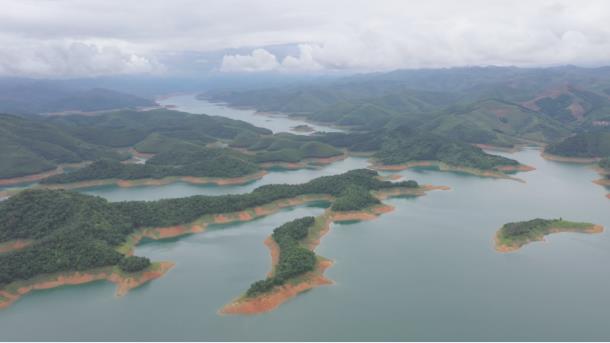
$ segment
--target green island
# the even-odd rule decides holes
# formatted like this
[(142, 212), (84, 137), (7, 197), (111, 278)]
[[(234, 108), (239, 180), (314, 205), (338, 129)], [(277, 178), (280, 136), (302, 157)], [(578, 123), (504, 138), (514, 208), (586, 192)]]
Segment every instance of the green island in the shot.
[[(133, 247), (143, 235), (156, 239), (203, 231), (203, 227), (210, 223), (222, 223), (233, 220), (250, 220), (255, 217), (272, 213), (282, 206), (293, 206), (308, 201), (324, 199), (332, 201), (339, 200), (342, 208), (356, 210), (379, 202), (370, 197), (371, 192), (388, 192), (389, 196), (402, 193), (417, 195), (434, 188), (429, 186), (421, 187), (414, 181), (393, 182), (379, 180), (377, 172), (365, 168), (338, 175), (320, 177), (303, 184), (292, 185), (284, 184), (261, 186), (250, 193), (218, 196), (200, 196), (152, 201), (129, 201), (112, 203), (102, 198), (64, 190), (33, 189), (23, 191), (0, 203), (0, 243), (6, 246), (15, 243), (14, 249), (3, 249), (4, 253), (0, 254), (0, 289), (5, 299), (16, 300), (19, 296), (9, 291), (16, 285), (46, 277), (52, 279), (58, 274), (73, 273), (84, 273), (101, 268), (118, 268), (123, 273), (145, 273), (156, 265), (144, 258), (130, 256)], [(85, 277), (83, 283), (101, 278)], [(111, 280), (113, 273), (107, 273), (105, 278)]]
[(501, 229), (497, 231), (495, 238), (495, 247), (498, 252), (509, 252), (518, 250), (523, 246), (531, 242), (544, 240), (544, 236), (554, 233), (565, 232), (596, 233), (603, 232), (603, 226), (592, 224), (593, 223), (575, 222), (568, 221), (561, 219), (543, 219), (538, 218), (527, 221), (517, 222), (513, 222), (503, 225)]

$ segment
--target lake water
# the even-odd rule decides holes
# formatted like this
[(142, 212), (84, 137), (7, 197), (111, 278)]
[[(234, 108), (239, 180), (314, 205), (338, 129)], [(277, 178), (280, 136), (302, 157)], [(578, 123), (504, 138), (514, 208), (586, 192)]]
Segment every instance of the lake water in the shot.
[[(136, 254), (156, 260), (173, 260), (177, 265), (164, 277), (153, 281), (121, 298), (114, 297), (115, 285), (105, 282), (36, 292), (26, 296), (7, 309), (0, 311), (0, 340), (610, 340), (610, 272), (610, 237), (607, 232), (595, 235), (564, 233), (549, 236), (546, 242), (531, 243), (515, 253), (501, 254), (493, 249), (493, 235), (503, 223), (540, 217), (587, 221), (610, 227), (610, 211), (605, 189), (592, 183), (598, 175), (587, 166), (565, 164), (541, 159), (538, 150), (529, 149), (506, 155), (538, 169), (517, 175), (527, 183), (492, 179), (426, 169), (402, 171), (401, 175), (419, 182), (451, 186), (451, 191), (434, 191), (423, 197), (386, 200), (397, 209), (372, 221), (334, 225), (315, 252), (336, 262), (325, 274), (336, 284), (314, 289), (287, 302), (273, 312), (254, 316), (218, 316), (218, 309), (245, 290), (252, 282), (264, 277), (270, 267), (270, 258), (263, 241), (274, 228), (291, 219), (323, 213), (321, 204), (292, 208), (251, 222), (212, 227), (204, 233), (162, 242), (146, 242), (136, 248)], [(114, 200), (141, 199), (248, 191), (259, 184), (281, 182), (301, 182), (325, 173), (336, 173), (366, 165), (364, 159), (349, 159), (318, 170), (272, 172), (262, 180), (246, 185), (227, 188), (194, 186), (186, 184), (128, 189), (113, 187), (86, 191)]]
[(253, 109), (237, 109), (220, 104), (198, 99), (196, 94), (188, 94), (174, 96), (158, 100), (158, 103), (163, 106), (171, 106), (171, 109), (198, 114), (216, 115), (239, 120), (245, 121), (253, 125), (269, 129), (275, 133), (280, 132), (289, 132), (295, 134), (311, 134), (308, 132), (302, 132), (294, 131), (292, 128), (298, 125), (307, 125), (312, 128), (315, 132), (323, 131), (330, 132), (340, 132), (340, 129), (314, 124), (301, 120), (285, 116), (274, 114), (262, 114), (258, 113)]

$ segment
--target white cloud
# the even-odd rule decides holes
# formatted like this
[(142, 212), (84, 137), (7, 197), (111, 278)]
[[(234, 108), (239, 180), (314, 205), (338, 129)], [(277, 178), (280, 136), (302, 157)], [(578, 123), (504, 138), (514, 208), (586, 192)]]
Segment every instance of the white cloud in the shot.
[(256, 49), (249, 55), (224, 55), (221, 66), (221, 71), (228, 72), (244, 72), (267, 71), (271, 71), (277, 69), (279, 65), (276, 56), (264, 49)]
[(299, 56), (286, 56), (280, 63), (275, 55), (266, 50), (261, 48), (253, 50), (250, 55), (224, 55), (220, 70), (224, 72), (249, 72), (272, 71), (302, 72), (319, 70), (323, 68), (319, 63), (314, 60), (312, 55), (313, 49), (311, 45), (301, 44), (299, 47)]
[(36, 42), (20, 41), (21, 42), (4, 43), (2, 52), (0, 54), (0, 75), (39, 77), (75, 77), (122, 74), (156, 73), (163, 72), (164, 67), (152, 59), (122, 49), (116, 45), (106, 46), (82, 42), (48, 42), (40, 43)]
[[(498, 0), (425, 1), (391, 0), (364, 1), (352, 0), (262, 1), (246, 0), (201, 1), (191, 0), (150, 0), (146, 2), (117, 0), (58, 1), (4, 0), (0, 17), (0, 46), (0, 72), (20, 73), (30, 70), (49, 73), (104, 73), (108, 70), (122, 73), (135, 70), (148, 70), (157, 68), (162, 56), (209, 52), (240, 48), (252, 49), (252, 54), (231, 54), (213, 60), (222, 71), (269, 71), (302, 72), (338, 69), (365, 71), (401, 68), (440, 67), (488, 64), (530, 66), (565, 64), (590, 65), (610, 64), (610, 0), (542, 0), (520, 1)], [(274, 55), (268, 47), (275, 45), (299, 45), (299, 52), (290, 56)], [(66, 47), (64, 42), (79, 42), (95, 46), (95, 53), (82, 53)], [(77, 64), (77, 68), (69, 67), (67, 62)], [(104, 51), (115, 47), (120, 52)], [(24, 60), (18, 59), (23, 50)], [(99, 63), (105, 67), (93, 67)]]
[(324, 67), (314, 59), (313, 54), (314, 48), (312, 45), (304, 44), (300, 44), (299, 49), (300, 53), (298, 57), (286, 56), (283, 60), (281, 64), (282, 69), (288, 71), (294, 71), (298, 72), (309, 71), (315, 71), (319, 70)]

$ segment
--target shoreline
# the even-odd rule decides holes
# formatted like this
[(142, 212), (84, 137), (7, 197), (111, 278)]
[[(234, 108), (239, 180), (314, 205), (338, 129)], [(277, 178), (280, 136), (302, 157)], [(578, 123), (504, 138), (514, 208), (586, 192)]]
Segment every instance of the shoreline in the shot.
[(492, 170), (482, 170), (477, 168), (453, 166), (440, 161), (411, 161), (405, 163), (389, 165), (381, 164), (377, 162), (371, 163), (370, 168), (381, 171), (399, 171), (421, 167), (435, 167), (444, 172), (459, 172), (481, 177), (487, 177), (501, 179), (509, 179), (525, 183), (525, 181), (507, 174), (503, 172), (525, 172), (535, 170), (535, 168), (527, 165), (520, 164), (516, 166), (512, 166), (508, 165), (504, 166), (499, 166)]
[(250, 221), (262, 217), (273, 214), (283, 209), (297, 206), (312, 202), (325, 201), (333, 201), (333, 197), (328, 195), (318, 194), (312, 194), (292, 198), (277, 200), (264, 205), (246, 209), (242, 211), (217, 214), (205, 215), (190, 223), (165, 227), (143, 228), (130, 235), (125, 243), (117, 248), (119, 252), (130, 255), (135, 247), (144, 238), (155, 240), (160, 240), (178, 237), (190, 234), (201, 233), (205, 231), (209, 225), (226, 224)]
[(41, 184), (36, 188), (53, 189), (65, 189), (69, 190), (87, 188), (110, 185), (115, 185), (121, 188), (139, 187), (148, 186), (161, 186), (179, 182), (184, 182), (192, 184), (214, 184), (218, 186), (237, 185), (248, 183), (260, 179), (266, 175), (268, 171), (262, 170), (262, 171), (240, 177), (230, 178), (204, 177), (182, 176), (170, 176), (158, 179), (151, 178), (130, 180), (118, 179), (112, 179), (92, 180), (68, 183), (64, 184)]
[[(156, 186), (162, 186), (174, 183), (181, 182), (197, 185), (211, 185), (222, 186), (241, 185), (261, 179), (269, 173), (269, 169), (277, 168), (289, 170), (310, 169), (325, 166), (345, 159), (350, 156), (344, 152), (343, 154), (326, 158), (306, 158), (299, 162), (269, 162), (259, 163), (261, 170), (255, 173), (233, 178), (209, 177), (181, 176), (169, 176), (158, 179), (149, 178), (129, 180), (121, 179), (102, 179), (81, 181), (62, 184), (40, 184), (20, 189), (0, 191), (0, 199), (7, 198), (25, 189), (63, 189), (70, 190), (83, 189), (104, 186), (116, 186), (122, 188)], [(47, 172), (9, 179), (0, 179), (0, 186), (18, 185), (18, 184), (38, 181), (47, 177), (64, 173), (63, 167), (83, 167), (92, 162), (87, 161), (74, 164), (65, 164), (60, 166), (54, 170)], [(147, 158), (149, 154), (137, 153), (143, 155), (141, 158)]]
[(0, 309), (7, 308), (23, 296), (33, 291), (40, 290), (50, 289), (68, 285), (77, 285), (104, 280), (117, 284), (117, 288), (115, 295), (119, 297), (126, 295), (129, 291), (142, 285), (150, 281), (161, 277), (167, 273), (175, 264), (171, 262), (158, 262), (153, 264), (145, 270), (134, 273), (127, 273), (123, 272), (117, 267), (104, 267), (82, 272), (67, 272), (42, 275), (29, 280), (17, 281), (7, 285), (0, 290)]
[[(41, 275), (28, 280), (20, 280), (4, 286), (0, 291), (0, 309), (8, 307), (24, 295), (34, 290), (49, 289), (69, 285), (78, 285), (95, 281), (106, 280), (117, 284), (116, 296), (125, 295), (128, 291), (154, 279), (161, 277), (175, 265), (171, 262), (155, 262), (147, 270), (131, 274), (123, 272), (116, 266), (98, 268), (86, 271), (75, 271)], [(186, 224), (165, 227), (149, 228), (143, 228), (128, 236), (125, 242), (116, 248), (119, 252), (128, 256), (132, 254), (135, 247), (144, 238), (160, 240), (191, 234), (204, 232), (208, 225), (217, 224), (223, 224), (248, 221), (275, 213), (284, 208), (292, 207), (316, 201), (333, 201), (334, 197), (322, 194), (311, 194), (290, 198), (277, 200), (263, 205), (235, 212), (205, 215), (190, 223)], [(308, 246), (313, 249), (320, 243), (320, 238), (330, 230), (330, 215), (323, 226), (311, 237), (307, 241)], [(329, 261), (322, 261), (316, 269), (318, 277), (316, 283), (326, 284), (326, 280), (322, 275), (324, 270), (333, 263)], [(404, 188), (402, 193), (421, 194), (430, 189), (445, 189), (441, 186), (432, 188), (424, 186), (415, 189)], [(27, 246), (30, 242), (13, 241), (6, 244), (6, 251)], [(293, 289), (293, 294), (286, 298), (281, 296), (279, 304), (296, 295), (317, 285), (303, 287)], [(379, 214), (388, 212), (387, 205), (383, 205)], [(394, 190), (393, 194), (402, 192)], [(375, 217), (367, 216), (368, 220)], [(358, 213), (363, 211), (354, 211)]]
[[(286, 281), (284, 284), (274, 287), (271, 291), (249, 298), (242, 295), (233, 300), (218, 311), (219, 315), (252, 315), (270, 312), (289, 300), (304, 292), (320, 286), (333, 284), (334, 282), (324, 276), (324, 272), (333, 265), (333, 261), (317, 255), (317, 263), (314, 270)], [(350, 221), (366, 221), (375, 219), (381, 215), (395, 210), (394, 206), (381, 203), (356, 211), (334, 211), (327, 209), (323, 215), (317, 217), (316, 221), (304, 243), (308, 249), (314, 252), (321, 240), (329, 231), (332, 223)], [(426, 185), (417, 189), (403, 188), (394, 189), (391, 193), (381, 191), (374, 194), (379, 200), (402, 195), (423, 195), (430, 190), (446, 190), (450, 187), (442, 186), (434, 186)], [(271, 269), (267, 276), (272, 276), (279, 260), (280, 248), (273, 240), (271, 235), (264, 241), (270, 252), (271, 262)]]
[(51, 176), (61, 174), (65, 172), (64, 168), (76, 168), (83, 167), (91, 163), (90, 161), (82, 161), (84, 162), (59, 164), (56, 168), (46, 171), (38, 173), (21, 176), (17, 177), (0, 179), (0, 186), (9, 186), (36, 182)]
[[(598, 166), (592, 168), (602, 177), (602, 178), (595, 180), (592, 181), (593, 183), (601, 186), (606, 188), (610, 188), (610, 172), (607, 170)], [(610, 199), (610, 193), (607, 193), (606, 196), (607, 199)]]
[(598, 162), (602, 159), (600, 158), (590, 158), (570, 157), (566, 157), (547, 153), (543, 150), (540, 155), (542, 157), (547, 160), (559, 162), (569, 163), (582, 164), (593, 164)]
[(534, 242), (542, 242), (546, 241), (545, 236), (552, 234), (558, 233), (569, 232), (589, 234), (603, 233), (604, 227), (601, 225), (595, 224), (585, 228), (556, 228), (552, 227), (548, 229), (548, 232), (536, 237), (522, 243), (518, 243), (510, 245), (504, 244), (500, 242), (500, 230), (498, 230), (494, 236), (494, 240), (495, 250), (500, 253), (506, 253), (513, 252), (517, 251), (527, 244)]

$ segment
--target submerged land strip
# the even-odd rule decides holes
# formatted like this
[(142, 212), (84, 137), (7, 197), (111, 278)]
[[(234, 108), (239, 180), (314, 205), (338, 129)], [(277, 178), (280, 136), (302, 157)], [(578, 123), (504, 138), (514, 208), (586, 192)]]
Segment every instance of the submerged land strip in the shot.
[[(119, 294), (162, 275), (172, 267), (170, 263), (150, 263), (147, 258), (132, 256), (134, 247), (142, 238), (161, 239), (204, 231), (207, 225), (249, 220), (276, 212), (280, 209), (314, 201), (329, 201), (332, 205), (328, 220), (360, 220), (372, 218), (389, 208), (381, 205), (378, 199), (388, 196), (419, 195), (440, 187), (418, 185), (415, 181), (392, 182), (379, 180), (376, 172), (362, 168), (339, 175), (321, 177), (300, 185), (266, 185), (246, 194), (215, 196), (201, 196), (153, 201), (132, 201), (113, 203), (101, 198), (63, 190), (28, 190), (21, 192), (0, 204), (0, 241), (4, 248), (0, 256), (0, 306), (4, 308), (32, 290), (56, 287), (66, 284), (77, 284), (106, 279), (119, 284)], [(329, 266), (321, 263), (320, 268)]]
[(576, 222), (568, 221), (561, 219), (545, 219), (538, 218), (527, 221), (507, 223), (502, 228), (497, 231), (494, 239), (495, 243), (495, 249), (499, 252), (506, 253), (518, 250), (525, 245), (531, 242), (540, 241), (544, 241), (544, 237), (550, 234), (564, 232), (573, 232), (594, 234), (603, 232), (603, 226), (590, 223)]

